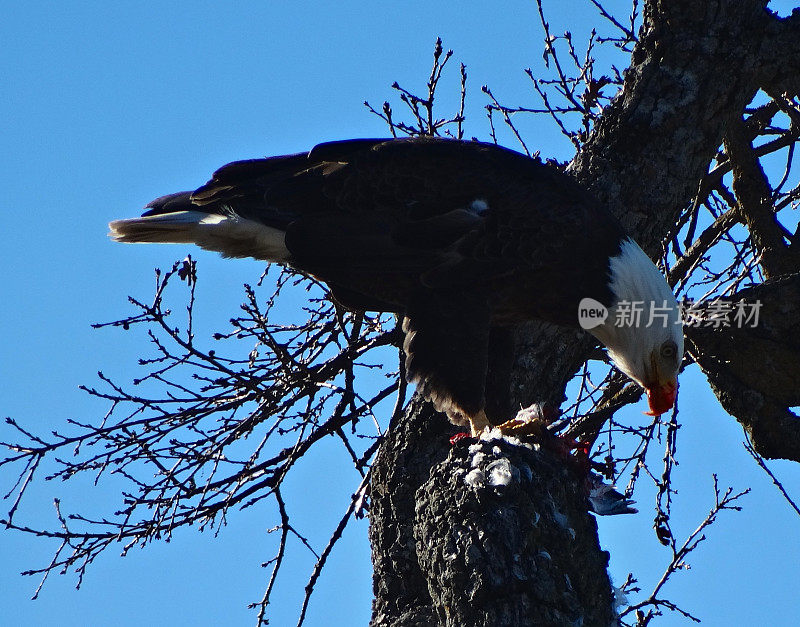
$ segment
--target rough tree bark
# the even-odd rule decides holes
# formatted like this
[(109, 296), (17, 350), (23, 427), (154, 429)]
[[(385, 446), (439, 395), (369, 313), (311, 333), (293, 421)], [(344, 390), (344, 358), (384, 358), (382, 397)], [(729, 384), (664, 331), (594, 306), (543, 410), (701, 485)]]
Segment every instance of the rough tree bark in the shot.
[(612, 621), (612, 596), (608, 578), (604, 575), (609, 555), (598, 549), (596, 522), (587, 512), (585, 492), (577, 475), (562, 460), (545, 449), (516, 446), (500, 441), (450, 447), (448, 440), (457, 430), (417, 396), (408, 415), (393, 426), (372, 478), (371, 539), (375, 572), (374, 626), (497, 625), (609, 625)]
[[(372, 477), (371, 536), (375, 572), (373, 626), (450, 625), (600, 625), (613, 623), (606, 554), (599, 548), (594, 522), (586, 512), (585, 499), (559, 460), (545, 452), (534, 453), (501, 444), (477, 465), (486, 472), (486, 465), (506, 459), (514, 486), (501, 493), (463, 480), (473, 470), (474, 456), (462, 447), (451, 448), (447, 441), (452, 429), (424, 403), (415, 400), (405, 417), (393, 426), (374, 464)], [(766, 2), (753, 0), (652, 0), (645, 5), (643, 25), (621, 93), (605, 111), (585, 147), (569, 166), (570, 172), (605, 202), (646, 250), (655, 257), (681, 211), (688, 206), (732, 122), (737, 120), (758, 90), (796, 93), (800, 82), (800, 12), (782, 20), (765, 11)], [(785, 409), (798, 400), (774, 394), (774, 382), (764, 379), (740, 386), (741, 371), (717, 368), (714, 355), (725, 358), (718, 335), (701, 333), (691, 335), (690, 348), (702, 367), (717, 371), (711, 382), (725, 408), (746, 424), (764, 455), (788, 455), (777, 443), (788, 436), (799, 442), (800, 431)], [(566, 383), (594, 345), (575, 332), (532, 325), (520, 336), (511, 393), (515, 404), (546, 400), (561, 402)], [(765, 286), (776, 295), (798, 293), (794, 279)], [(755, 356), (775, 337), (749, 336)], [(782, 359), (796, 369), (800, 348), (788, 346)]]
[[(761, 302), (760, 318), (758, 327), (688, 328), (686, 333), (690, 352), (697, 355), (697, 362), (705, 374), (725, 410), (736, 417), (748, 433), (754, 446), (764, 457), (797, 459), (800, 448), (800, 421), (788, 408), (800, 406), (800, 388), (797, 384), (797, 377), (800, 372), (800, 339), (795, 329), (800, 316), (800, 274), (792, 274), (737, 293), (734, 301)], [(760, 368), (751, 367), (756, 354)]]

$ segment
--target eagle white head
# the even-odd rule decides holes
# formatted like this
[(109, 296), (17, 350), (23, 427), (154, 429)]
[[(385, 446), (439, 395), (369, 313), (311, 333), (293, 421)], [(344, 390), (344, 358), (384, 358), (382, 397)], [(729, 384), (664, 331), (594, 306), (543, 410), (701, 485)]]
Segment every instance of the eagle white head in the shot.
[(677, 378), (684, 352), (683, 331), (679, 305), (664, 277), (650, 259), (632, 239), (623, 240), (619, 254), (610, 259), (610, 287), (615, 297), (604, 323), (589, 329), (607, 348), (609, 355), (618, 368), (644, 388), (647, 394), (651, 415), (660, 415), (672, 408), (675, 402), (678, 385)]

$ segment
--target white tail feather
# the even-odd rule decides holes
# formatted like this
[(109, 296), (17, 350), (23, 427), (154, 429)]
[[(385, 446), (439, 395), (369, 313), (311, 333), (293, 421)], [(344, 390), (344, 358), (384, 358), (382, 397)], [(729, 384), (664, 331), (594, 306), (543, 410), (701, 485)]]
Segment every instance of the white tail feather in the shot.
[(284, 231), (251, 220), (217, 214), (210, 214), (198, 211), (182, 211), (170, 213), (115, 221), (109, 224), (110, 231), (109, 236), (116, 241), (127, 243), (194, 243), (206, 249), (221, 253), (224, 257), (252, 257), (264, 260), (281, 262), (289, 260), (290, 254), (284, 243)]

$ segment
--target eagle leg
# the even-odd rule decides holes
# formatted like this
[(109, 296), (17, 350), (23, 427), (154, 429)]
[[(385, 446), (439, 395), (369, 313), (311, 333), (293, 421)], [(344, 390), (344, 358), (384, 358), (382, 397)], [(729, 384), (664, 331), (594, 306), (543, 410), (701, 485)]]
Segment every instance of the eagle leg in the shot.
[(486, 297), (480, 293), (421, 289), (411, 299), (403, 317), (402, 328), (405, 335), (403, 347), (406, 358), (405, 364), (408, 380), (417, 384), (419, 392), (432, 402), (437, 411), (445, 412), (452, 423), (459, 425), (469, 425), (473, 438), (492, 425), (487, 415), (485, 389), (487, 376), (490, 317)]
[(471, 429), (471, 436), (477, 438), (487, 428), (491, 429), (492, 426), (488, 419), (484, 410), (480, 410), (474, 415), (468, 417)]

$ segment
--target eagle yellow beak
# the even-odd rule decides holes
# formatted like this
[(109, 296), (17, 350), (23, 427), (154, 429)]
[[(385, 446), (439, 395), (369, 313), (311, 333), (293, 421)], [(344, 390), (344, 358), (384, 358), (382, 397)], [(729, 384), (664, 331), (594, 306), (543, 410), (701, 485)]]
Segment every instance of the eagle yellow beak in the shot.
[(646, 412), (646, 415), (657, 416), (669, 411), (675, 404), (678, 386), (677, 379), (664, 384), (646, 388), (646, 392), (650, 411)]

